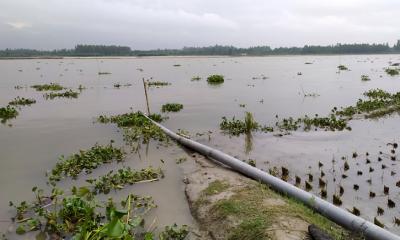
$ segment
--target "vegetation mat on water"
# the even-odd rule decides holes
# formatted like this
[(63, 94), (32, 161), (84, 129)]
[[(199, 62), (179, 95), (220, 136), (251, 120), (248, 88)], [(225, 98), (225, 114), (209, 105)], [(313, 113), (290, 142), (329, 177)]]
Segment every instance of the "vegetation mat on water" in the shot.
[(14, 107), (8, 105), (8, 106), (0, 108), (0, 115), (1, 123), (5, 123), (7, 120), (12, 119), (17, 117), (19, 113), (18, 112)]
[(177, 112), (183, 109), (183, 105), (178, 103), (168, 103), (163, 105), (162, 104), (162, 108), (161, 111), (164, 112)]
[(79, 92), (76, 92), (72, 90), (67, 90), (67, 91), (59, 93), (56, 93), (52, 92), (44, 94), (44, 97), (47, 99), (62, 98), (77, 98), (79, 96)]
[[(168, 138), (164, 132), (145, 117), (140, 111), (134, 112), (117, 115), (108, 117), (103, 115), (99, 116), (97, 120), (102, 123), (115, 123), (119, 127), (124, 130), (124, 140), (130, 145), (141, 143), (139, 142), (148, 143), (152, 139), (156, 140), (160, 142), (168, 142)], [(148, 116), (155, 121), (160, 122), (164, 120), (165, 118), (158, 114), (153, 114)]]
[(30, 105), (36, 103), (36, 100), (35, 99), (20, 97), (19, 96), (14, 99), (14, 100), (9, 102), (9, 105)]
[(123, 159), (124, 153), (122, 149), (114, 147), (111, 142), (109, 145), (103, 146), (97, 144), (88, 150), (80, 150), (80, 152), (72, 155), (66, 158), (62, 155), (59, 159), (59, 161), (56, 165), (51, 171), (48, 176), (50, 183), (54, 185), (56, 181), (59, 181), (64, 176), (75, 178), (83, 171), (90, 174), (92, 170), (95, 169), (101, 165), (106, 163), (110, 163), (114, 161), (120, 162), (124, 160)]
[(91, 179), (85, 180), (89, 183), (93, 185), (93, 193), (97, 194), (98, 193), (103, 193), (108, 194), (112, 189), (116, 190), (124, 188), (125, 185), (129, 184), (131, 185), (140, 182), (149, 181), (153, 181), (158, 180), (164, 176), (163, 172), (160, 168), (156, 169), (150, 167), (137, 171), (133, 170), (130, 167), (121, 169), (114, 173), (113, 169), (107, 174), (96, 179)]
[[(16, 213), (16, 233), (20, 235), (35, 231), (37, 232), (36, 239), (74, 239), (78, 240), (125, 239), (149, 240), (156, 239), (155, 234), (149, 231), (144, 228), (144, 216), (152, 209), (156, 207), (151, 197), (146, 197), (130, 194), (119, 204), (115, 203), (111, 198), (105, 202), (101, 202), (95, 199), (90, 190), (84, 187), (79, 188), (73, 187), (71, 191), (72, 195), (67, 195), (59, 189), (54, 188), (49, 196), (45, 196), (43, 190), (34, 187), (32, 190), (35, 195), (35, 199), (31, 204), (23, 200), (18, 206), (11, 202), (9, 206), (14, 206)], [(186, 226), (179, 227), (175, 224), (161, 232), (158, 239), (172, 239), (183, 240), (189, 233)]]
[(33, 88), (38, 91), (60, 91), (64, 89), (65, 88), (57, 83), (49, 83), (51, 84), (46, 84), (36, 85), (30, 86)]
[(224, 81), (224, 77), (221, 75), (211, 75), (207, 78), (207, 82), (210, 84), (222, 84)]
[(147, 81), (147, 86), (153, 86), (157, 87), (162, 86), (167, 86), (172, 84), (168, 82), (156, 81)]

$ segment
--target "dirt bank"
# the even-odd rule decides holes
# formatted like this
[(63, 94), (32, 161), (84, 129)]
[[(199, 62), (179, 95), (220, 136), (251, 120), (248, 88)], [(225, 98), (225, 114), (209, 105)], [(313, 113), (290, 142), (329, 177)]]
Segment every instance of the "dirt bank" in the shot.
[(195, 163), (194, 167), (185, 170), (186, 194), (192, 214), (198, 222), (205, 238), (212, 239), (280, 239), (284, 240), (297, 239), (311, 239), (308, 233), (308, 226), (314, 224), (328, 233), (334, 239), (357, 239), (337, 225), (299, 203), (291, 199), (279, 195), (266, 186), (230, 170), (213, 162), (198, 154), (191, 154)]

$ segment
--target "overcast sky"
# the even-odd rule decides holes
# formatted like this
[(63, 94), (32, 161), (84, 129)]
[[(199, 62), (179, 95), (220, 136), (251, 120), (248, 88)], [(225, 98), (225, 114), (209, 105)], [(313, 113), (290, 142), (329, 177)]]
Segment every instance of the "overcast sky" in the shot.
[(400, 0), (236, 0), (93, 0), (0, 0), (0, 48), (35, 48), (39, 49), (72, 48), (78, 43), (95, 44), (112, 44), (129, 46), (134, 49), (179, 48), (186, 46), (205, 46), (218, 44), (245, 47), (257, 45), (281, 46), (326, 45), (340, 42), (344, 43), (365, 42), (393, 43), (400, 38)]

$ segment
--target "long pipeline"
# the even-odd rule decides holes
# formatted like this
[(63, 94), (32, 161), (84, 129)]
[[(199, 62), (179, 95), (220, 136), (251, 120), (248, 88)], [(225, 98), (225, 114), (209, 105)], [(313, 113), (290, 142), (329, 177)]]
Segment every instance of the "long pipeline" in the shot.
[(168, 129), (162, 125), (152, 120), (143, 114), (147, 118), (160, 128), (170, 137), (182, 145), (210, 158), (211, 158), (227, 166), (236, 171), (253, 179), (269, 185), (272, 189), (297, 200), (310, 207), (339, 225), (351, 231), (359, 232), (368, 239), (379, 240), (400, 240), (400, 237), (362, 218), (356, 216), (351, 213), (328, 202), (310, 193), (296, 187), (259, 169), (254, 167), (218, 150), (212, 148), (187, 138), (181, 136)]

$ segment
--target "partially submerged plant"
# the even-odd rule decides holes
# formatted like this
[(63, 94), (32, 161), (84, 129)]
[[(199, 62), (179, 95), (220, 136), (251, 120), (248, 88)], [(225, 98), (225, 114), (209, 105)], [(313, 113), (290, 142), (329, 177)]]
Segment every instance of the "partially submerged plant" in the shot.
[(113, 169), (105, 175), (101, 176), (96, 179), (91, 179), (85, 180), (89, 183), (93, 185), (93, 194), (101, 193), (108, 194), (112, 189), (116, 190), (124, 188), (125, 185), (131, 185), (140, 182), (156, 181), (163, 177), (163, 172), (160, 168), (156, 169), (150, 167), (137, 171), (133, 170), (130, 167), (121, 169), (114, 173)]
[(339, 65), (337, 68), (340, 70), (349, 70), (348, 67), (347, 67), (344, 65)]
[(370, 81), (371, 80), (369, 76), (367, 75), (361, 75), (361, 81)]
[(8, 105), (8, 106), (0, 108), (0, 115), (1, 123), (5, 123), (7, 120), (12, 119), (17, 117), (19, 113), (18, 112), (14, 107)]
[(183, 105), (178, 103), (169, 103), (162, 105), (161, 111), (164, 112), (177, 112), (183, 109)]
[(60, 91), (64, 89), (65, 88), (57, 83), (49, 83), (51, 84), (46, 84), (36, 85), (30, 86), (33, 88), (37, 91)]
[(224, 77), (221, 75), (211, 75), (207, 78), (207, 82), (210, 84), (222, 84), (224, 81)]
[(58, 163), (56, 165), (51, 171), (48, 177), (51, 184), (55, 184), (55, 182), (60, 180), (64, 176), (75, 178), (83, 171), (90, 174), (92, 170), (98, 167), (103, 164), (108, 163), (115, 161), (119, 162), (123, 160), (124, 153), (122, 149), (114, 147), (111, 142), (110, 144), (104, 146), (96, 144), (91, 148), (87, 150), (80, 150), (79, 153), (74, 154), (68, 157), (61, 156)]
[(70, 89), (64, 92), (59, 92), (53, 93), (55, 92), (45, 93), (44, 96), (46, 99), (63, 98), (77, 98), (79, 96), (79, 92), (76, 92)]
[(399, 75), (400, 73), (399, 69), (393, 68), (386, 68), (385, 71), (388, 75), (392, 76)]
[(245, 115), (245, 120), (243, 121), (234, 118), (233, 116), (232, 120), (228, 120), (226, 117), (222, 117), (222, 121), (220, 124), (220, 129), (223, 131), (232, 135), (236, 135), (237, 136), (241, 134), (246, 133), (248, 134), (252, 132), (252, 131), (256, 131), (260, 129), (260, 128), (259, 124), (255, 121), (253, 116), (250, 112), (246, 112)]
[(36, 100), (35, 99), (20, 97), (19, 96), (14, 99), (14, 100), (9, 102), (9, 105), (30, 105), (36, 103)]
[(149, 86), (157, 86), (155, 87), (163, 86), (167, 86), (172, 84), (168, 82), (156, 81), (147, 81), (146, 85), (147, 83), (147, 86), (151, 87)]
[(107, 75), (111, 74), (111, 72), (98, 72), (98, 75)]
[(191, 79), (191, 81), (197, 81), (201, 80), (201, 77), (199, 76), (193, 76)]

